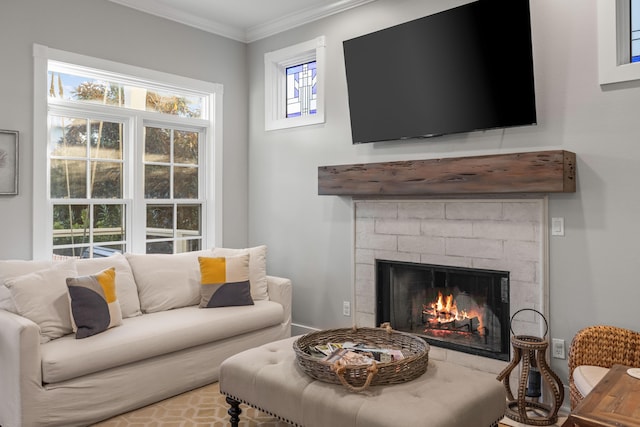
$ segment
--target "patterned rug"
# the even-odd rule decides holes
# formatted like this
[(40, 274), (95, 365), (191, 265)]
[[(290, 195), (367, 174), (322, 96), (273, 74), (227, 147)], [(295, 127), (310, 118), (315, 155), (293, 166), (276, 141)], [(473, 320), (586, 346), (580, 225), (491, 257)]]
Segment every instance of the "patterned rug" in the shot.
[[(219, 387), (218, 382), (210, 385), (170, 398), (152, 405), (120, 415), (94, 425), (94, 427), (225, 427), (229, 425), (229, 417), (227, 413), (228, 406), (223, 395), (219, 394)], [(239, 427), (288, 427), (289, 425), (242, 403)], [(510, 427), (501, 422), (500, 427)]]
[[(227, 410), (229, 406), (226, 402), (224, 396), (219, 393), (219, 383), (215, 383), (165, 400), (118, 416), (93, 425), (97, 427), (225, 427), (230, 424)], [(288, 424), (279, 421), (272, 417), (246, 405), (241, 404), (240, 427), (288, 427)]]

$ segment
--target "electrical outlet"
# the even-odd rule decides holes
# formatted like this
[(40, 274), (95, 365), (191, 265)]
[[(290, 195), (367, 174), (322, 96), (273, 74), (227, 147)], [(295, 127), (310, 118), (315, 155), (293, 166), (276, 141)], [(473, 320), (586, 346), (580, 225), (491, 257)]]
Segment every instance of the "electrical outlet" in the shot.
[(565, 359), (565, 341), (561, 339), (552, 339), (552, 357), (554, 358), (561, 359)]
[(346, 316), (350, 316), (350, 302), (348, 301), (343, 301), (343, 315)]

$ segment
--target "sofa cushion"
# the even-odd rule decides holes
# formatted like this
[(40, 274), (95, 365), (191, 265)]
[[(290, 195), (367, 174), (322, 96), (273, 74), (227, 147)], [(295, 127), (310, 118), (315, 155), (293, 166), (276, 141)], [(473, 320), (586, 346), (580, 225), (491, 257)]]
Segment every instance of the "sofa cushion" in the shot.
[(231, 257), (199, 257), (200, 270), (201, 274), (201, 300), (199, 306), (201, 308), (211, 308), (229, 306), (254, 305), (250, 292), (249, 271), (249, 254), (239, 256)]
[(123, 325), (85, 339), (77, 340), (70, 335), (49, 342), (41, 346), (43, 381), (47, 383), (54, 383), (180, 350), (213, 342), (278, 325), (283, 321), (284, 313), (282, 305), (271, 301), (257, 301), (254, 306), (223, 307), (210, 310), (200, 309), (197, 305), (124, 319)]
[(120, 305), (123, 318), (133, 317), (141, 314), (140, 302), (137, 289), (132, 270), (129, 263), (123, 254), (116, 253), (111, 256), (102, 258), (80, 259), (76, 260), (76, 268), (79, 276), (85, 276), (94, 274), (111, 267), (115, 267), (116, 273), (116, 294)]
[(48, 268), (28, 273), (20, 276), (8, 278), (4, 282), (10, 293), (12, 301), (19, 315), (29, 319), (39, 326), (41, 335), (41, 344), (71, 333), (72, 329), (69, 306), (69, 298), (66, 283), (66, 278), (76, 276), (75, 264), (71, 260), (53, 264)]
[(236, 256), (240, 255), (249, 254), (249, 269), (251, 292), (252, 300), (269, 300), (267, 285), (266, 270), (266, 255), (267, 249), (266, 245), (262, 245), (254, 247), (241, 249), (221, 248), (213, 248), (213, 256), (218, 257)]
[(11, 298), (11, 294), (8, 288), (4, 284), (5, 280), (12, 277), (21, 276), (33, 272), (51, 267), (55, 261), (8, 260), (0, 260), (0, 309), (6, 310), (17, 314), (17, 310)]
[(573, 372), (574, 383), (579, 392), (585, 397), (595, 386), (609, 371), (609, 369), (604, 367), (587, 365), (576, 366)]
[(71, 315), (72, 327), (77, 339), (85, 338), (105, 331), (122, 323), (122, 315), (119, 302), (116, 295), (116, 269), (112, 267), (93, 275), (66, 278), (71, 304)]
[(177, 254), (135, 254), (127, 253), (126, 257), (131, 266), (137, 286), (141, 308), (144, 313), (150, 313), (199, 304), (200, 300), (200, 276), (198, 256), (209, 256), (213, 253), (210, 249)]

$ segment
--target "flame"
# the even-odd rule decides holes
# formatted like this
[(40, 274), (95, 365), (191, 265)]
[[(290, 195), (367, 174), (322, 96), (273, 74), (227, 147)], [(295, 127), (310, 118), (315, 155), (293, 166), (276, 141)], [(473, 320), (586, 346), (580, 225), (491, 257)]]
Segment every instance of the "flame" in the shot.
[(478, 328), (479, 331), (483, 331), (483, 322), (481, 310), (472, 309), (468, 311), (463, 310), (459, 310), (452, 294), (448, 294), (445, 298), (442, 293), (438, 291), (438, 297), (436, 301), (429, 304), (423, 305), (423, 312), (431, 317), (431, 322), (436, 322), (440, 324), (468, 319), (477, 318), (479, 323)]

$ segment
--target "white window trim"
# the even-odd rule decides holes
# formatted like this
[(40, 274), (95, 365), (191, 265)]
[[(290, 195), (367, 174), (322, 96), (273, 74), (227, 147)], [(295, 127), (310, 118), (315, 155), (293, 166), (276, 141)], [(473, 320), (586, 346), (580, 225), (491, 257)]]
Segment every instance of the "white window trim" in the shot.
[[(135, 76), (173, 86), (209, 94), (207, 101), (210, 113), (209, 130), (206, 137), (205, 148), (206, 164), (213, 164), (214, 168), (207, 168), (204, 184), (204, 195), (205, 203), (203, 215), (204, 223), (202, 243), (203, 248), (221, 246), (223, 218), (222, 193), (223, 161), (223, 131), (222, 127), (223, 89), (222, 85), (129, 65), (50, 48), (43, 45), (33, 44), (34, 66), (34, 104), (33, 157), (34, 176), (33, 189), (33, 220), (32, 259), (51, 259), (52, 249), (52, 241), (42, 236), (52, 236), (52, 213), (49, 207), (49, 183), (47, 169), (48, 114), (47, 81), (48, 60), (53, 60), (125, 75)], [(144, 252), (144, 247), (131, 250)], [(134, 162), (128, 162), (131, 168)], [(133, 199), (139, 196), (132, 194)], [(138, 215), (134, 212), (126, 214)], [(140, 231), (130, 230), (135, 233)]]
[(598, 30), (598, 47), (599, 81), (600, 85), (636, 80), (640, 80), (640, 62), (630, 63), (630, 0), (598, 0), (597, 8)]
[[(320, 36), (315, 39), (265, 54), (265, 127), (266, 131), (303, 126), (324, 123), (325, 119), (324, 104), (325, 58), (325, 36)], [(316, 88), (317, 99), (316, 101), (317, 113), (296, 117), (286, 118), (286, 68), (308, 62), (316, 60), (317, 75)]]

